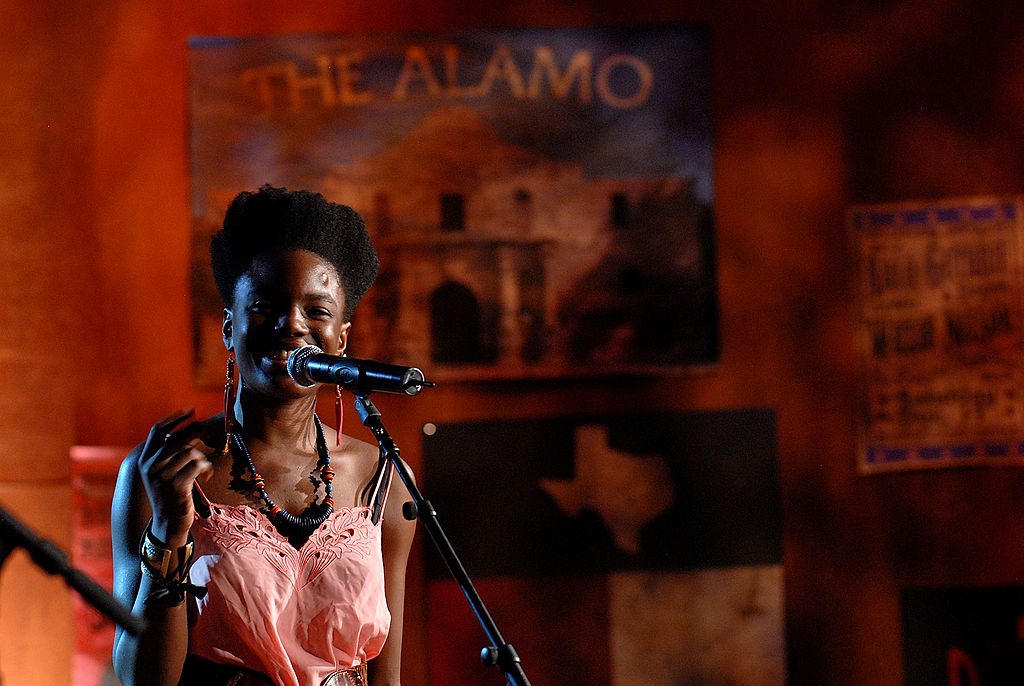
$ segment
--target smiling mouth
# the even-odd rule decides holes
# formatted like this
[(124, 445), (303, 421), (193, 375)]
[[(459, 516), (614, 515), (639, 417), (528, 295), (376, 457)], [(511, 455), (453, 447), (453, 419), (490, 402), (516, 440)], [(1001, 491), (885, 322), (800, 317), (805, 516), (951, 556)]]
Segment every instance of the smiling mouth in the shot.
[(272, 351), (263, 355), (263, 358), (273, 363), (286, 363), (290, 354), (294, 351), (290, 349), (285, 349), (283, 350)]

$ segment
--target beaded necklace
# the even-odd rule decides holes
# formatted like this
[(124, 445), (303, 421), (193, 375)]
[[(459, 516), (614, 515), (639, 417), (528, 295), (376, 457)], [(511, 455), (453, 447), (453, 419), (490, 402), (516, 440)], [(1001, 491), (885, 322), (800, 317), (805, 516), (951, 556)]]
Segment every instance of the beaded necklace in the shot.
[(233, 433), (233, 438), (246, 460), (259, 496), (265, 505), (265, 513), (278, 530), (284, 535), (309, 534), (326, 521), (333, 511), (332, 484), (334, 472), (330, 465), (330, 457), (323, 431), (319, 418), (314, 413), (314, 421), (316, 429), (316, 446), (325, 487), (325, 499), (319, 504), (310, 506), (300, 515), (296, 516), (283, 509), (272, 501), (265, 489), (264, 479), (257, 471), (239, 430)]

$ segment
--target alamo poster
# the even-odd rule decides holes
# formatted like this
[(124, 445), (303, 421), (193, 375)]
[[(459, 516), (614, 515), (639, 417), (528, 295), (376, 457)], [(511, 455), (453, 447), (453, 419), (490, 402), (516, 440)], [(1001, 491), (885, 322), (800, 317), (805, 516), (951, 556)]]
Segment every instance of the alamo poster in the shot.
[[(382, 274), (356, 314), (352, 355), (419, 366), (433, 378), (484, 380), (683, 370), (715, 364), (719, 351), (713, 241), (713, 204), (708, 31), (698, 24), (632, 28), (522, 29), (440, 34), (403, 33), (193, 39), (189, 51), (196, 383), (210, 388), (223, 382), (222, 307), (208, 273), (207, 245), (234, 194), (267, 184), (320, 191), (330, 200), (353, 206), (364, 218), (382, 258)], [(359, 337), (361, 331), (383, 332), (377, 337)]]

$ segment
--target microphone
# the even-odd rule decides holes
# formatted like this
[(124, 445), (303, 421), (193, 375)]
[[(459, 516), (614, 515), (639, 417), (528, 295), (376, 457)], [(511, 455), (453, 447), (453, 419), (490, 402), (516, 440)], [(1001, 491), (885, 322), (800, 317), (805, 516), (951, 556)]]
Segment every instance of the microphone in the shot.
[(421, 370), (414, 367), (405, 367), (327, 354), (315, 345), (306, 345), (289, 354), (287, 362), (288, 375), (299, 385), (307, 387), (320, 383), (336, 384), (358, 395), (366, 395), (373, 391), (381, 391), (414, 396), (423, 388), (435, 386), (432, 382), (426, 381)]

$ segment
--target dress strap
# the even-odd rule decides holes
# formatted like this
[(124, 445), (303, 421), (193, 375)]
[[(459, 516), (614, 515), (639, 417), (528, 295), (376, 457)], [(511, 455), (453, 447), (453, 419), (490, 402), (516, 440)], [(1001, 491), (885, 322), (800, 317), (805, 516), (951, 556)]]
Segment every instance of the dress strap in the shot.
[(197, 514), (201, 517), (205, 519), (209, 517), (211, 513), (211, 502), (202, 490), (197, 481), (193, 481), (192, 498), (194, 507)]
[(380, 451), (378, 466), (373, 477), (373, 486), (368, 498), (371, 509), (371, 521), (375, 525), (380, 522), (391, 484), (393, 468), (383, 451)]

